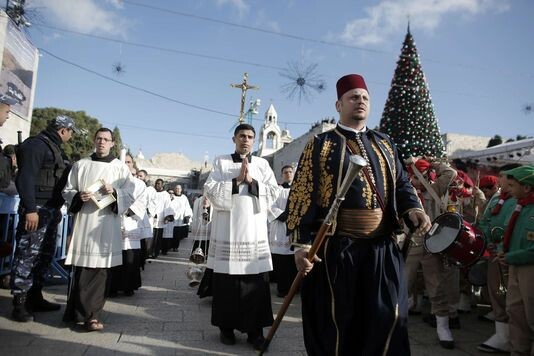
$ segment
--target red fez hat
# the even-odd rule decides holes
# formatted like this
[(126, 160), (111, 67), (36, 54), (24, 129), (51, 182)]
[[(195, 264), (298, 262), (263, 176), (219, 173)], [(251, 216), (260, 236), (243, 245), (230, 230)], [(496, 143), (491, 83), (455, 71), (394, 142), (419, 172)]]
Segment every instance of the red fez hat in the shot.
[(356, 88), (364, 89), (368, 91), (364, 78), (360, 75), (356, 74), (350, 74), (342, 77), (338, 80), (336, 85), (337, 91), (338, 100), (347, 92), (352, 89), (358, 89)]
[(479, 187), (482, 188), (491, 188), (495, 187), (498, 183), (498, 177), (490, 175), (488, 175), (480, 178)]

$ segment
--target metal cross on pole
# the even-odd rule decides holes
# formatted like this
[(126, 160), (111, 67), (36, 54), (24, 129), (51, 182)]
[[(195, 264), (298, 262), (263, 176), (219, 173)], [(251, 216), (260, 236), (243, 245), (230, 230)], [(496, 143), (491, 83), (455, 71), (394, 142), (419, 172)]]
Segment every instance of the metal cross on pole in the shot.
[(247, 73), (244, 73), (243, 80), (243, 82), (239, 84), (231, 84), (231, 87), (236, 88), (240, 88), (241, 90), (241, 104), (239, 122), (240, 124), (244, 122), (244, 108), (246, 96), (246, 91), (249, 89), (259, 89), (259, 87), (257, 86), (250, 85), (247, 83), (248, 75)]

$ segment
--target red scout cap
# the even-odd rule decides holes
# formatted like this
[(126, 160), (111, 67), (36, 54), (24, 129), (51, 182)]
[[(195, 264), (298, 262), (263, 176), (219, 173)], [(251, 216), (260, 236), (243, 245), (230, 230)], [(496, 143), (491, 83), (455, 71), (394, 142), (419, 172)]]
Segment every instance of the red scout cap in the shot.
[(479, 185), (480, 188), (491, 188), (495, 187), (498, 183), (498, 179), (496, 176), (488, 175), (480, 178)]
[(337, 90), (338, 100), (347, 92), (350, 90), (359, 88), (364, 89), (368, 91), (364, 78), (360, 75), (356, 74), (350, 74), (342, 77), (338, 80), (336, 86)]
[(431, 167), (431, 164), (427, 161), (423, 159), (420, 159), (415, 162), (415, 164), (416, 168), (422, 173), (427, 170)]

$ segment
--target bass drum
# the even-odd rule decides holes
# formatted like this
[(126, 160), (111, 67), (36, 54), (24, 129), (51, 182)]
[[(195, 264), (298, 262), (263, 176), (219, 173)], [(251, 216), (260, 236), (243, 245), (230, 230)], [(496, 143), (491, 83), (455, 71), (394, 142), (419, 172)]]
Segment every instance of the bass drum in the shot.
[(485, 249), (486, 245), (482, 232), (467, 222), (458, 213), (444, 213), (435, 219), (430, 230), (426, 235), (424, 241), (425, 249), (429, 252), (435, 254), (444, 254), (451, 262), (459, 267), (468, 267), (475, 263), (482, 255)]

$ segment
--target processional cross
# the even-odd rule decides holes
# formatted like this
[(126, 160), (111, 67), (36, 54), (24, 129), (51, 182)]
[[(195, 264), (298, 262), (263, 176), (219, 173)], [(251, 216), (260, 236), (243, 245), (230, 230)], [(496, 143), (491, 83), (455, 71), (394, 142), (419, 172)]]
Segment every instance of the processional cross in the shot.
[(247, 84), (248, 74), (244, 72), (243, 81), (241, 84), (231, 84), (231, 87), (236, 88), (240, 88), (241, 90), (241, 106), (240, 111), (239, 124), (242, 124), (244, 121), (244, 108), (246, 96), (246, 91), (249, 89), (259, 89), (259, 87), (257, 86)]

